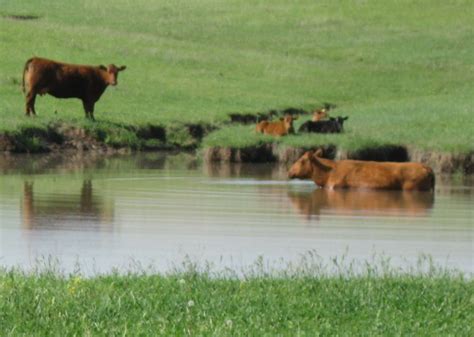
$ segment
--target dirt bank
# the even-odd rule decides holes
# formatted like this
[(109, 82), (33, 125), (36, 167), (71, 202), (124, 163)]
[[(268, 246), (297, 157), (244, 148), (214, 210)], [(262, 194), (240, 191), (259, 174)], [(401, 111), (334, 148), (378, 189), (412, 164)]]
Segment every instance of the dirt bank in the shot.
[[(335, 146), (329, 145), (316, 146), (314, 148), (323, 147), (325, 157), (338, 160), (343, 159), (371, 160), (376, 161), (392, 161), (399, 162), (412, 161), (425, 163), (431, 167), (438, 173), (444, 173), (451, 174), (455, 173), (474, 174), (474, 151), (468, 154), (458, 154), (430, 151), (426, 151), (394, 145), (366, 148), (351, 152), (343, 149), (337, 149)], [(257, 147), (239, 148), (226, 148), (218, 147), (203, 149), (203, 157), (205, 161), (212, 162), (277, 162), (289, 165), (300, 157), (308, 148), (296, 148), (284, 146), (279, 146), (276, 144), (265, 144)]]
[(104, 122), (81, 126), (59, 122), (40, 127), (26, 127), (15, 131), (0, 133), (0, 152), (21, 153), (44, 153), (67, 150), (109, 152), (125, 152), (131, 150), (192, 150), (197, 148), (201, 143), (203, 137), (217, 127), (209, 124), (173, 123), (166, 125), (151, 125), (131, 126)]
[[(121, 153), (133, 150), (158, 151), (166, 150), (181, 151), (196, 150), (200, 148), (204, 137), (211, 132), (226, 125), (194, 124), (177, 123), (166, 125), (154, 125), (130, 126), (107, 123), (92, 124), (88, 127), (84, 127), (62, 123), (54, 123), (43, 128), (35, 127), (29, 127), (13, 132), (5, 132), (0, 134), (0, 152), (19, 153), (44, 153), (68, 150), (77, 151), (93, 151), (101, 153)], [(399, 162), (410, 161), (421, 162), (430, 166), (438, 173), (453, 173), (474, 174), (474, 151), (459, 154), (446, 152), (426, 151), (401, 145), (391, 145), (363, 148), (356, 151), (348, 151), (332, 145), (322, 144), (315, 144), (311, 147), (306, 148), (294, 147), (273, 143), (267, 143), (243, 148), (229, 147), (211, 147), (198, 150), (206, 162), (234, 162), (241, 163), (276, 162), (284, 164), (289, 164), (295, 161), (307, 150), (322, 147), (326, 157), (336, 159), (352, 159), (382, 161), (395, 161)], [(295, 113), (303, 113), (300, 111), (291, 111)]]

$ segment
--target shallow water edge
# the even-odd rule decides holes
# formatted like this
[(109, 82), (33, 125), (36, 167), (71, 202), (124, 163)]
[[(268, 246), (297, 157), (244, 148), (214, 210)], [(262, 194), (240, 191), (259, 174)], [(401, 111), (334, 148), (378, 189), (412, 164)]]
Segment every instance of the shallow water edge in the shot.
[(349, 159), (404, 162), (408, 161), (421, 162), (433, 168), (436, 173), (449, 174), (459, 173), (464, 174), (474, 174), (474, 149), (466, 153), (454, 153), (419, 149), (412, 146), (406, 146), (402, 144), (389, 144), (365, 147), (352, 151), (348, 151), (330, 144), (315, 144), (310, 147), (292, 147), (276, 143), (264, 143), (244, 148), (236, 147), (202, 147), (202, 141), (205, 136), (214, 130), (219, 129), (223, 125), (199, 124), (178, 124), (169, 126), (157, 125), (148, 125), (140, 127), (131, 127), (116, 125), (111, 125), (101, 128), (86, 129), (81, 127), (58, 123), (49, 125), (46, 129), (38, 128), (27, 128), (14, 133), (8, 132), (0, 133), (0, 153), (45, 153), (69, 151), (89, 151), (104, 154), (127, 153), (134, 151), (194, 151), (207, 162), (233, 162), (252, 163), (273, 162), (286, 164), (297, 160), (305, 151), (320, 148), (325, 149), (325, 156), (332, 159)]
[(60, 153), (46, 155), (12, 155), (0, 163), (0, 265), (34, 267), (39, 258), (56, 258), (66, 270), (73, 270), (79, 264), (91, 273), (109, 271), (114, 268), (126, 268), (138, 264), (166, 271), (188, 260), (198, 263), (210, 263), (222, 269), (241, 270), (262, 257), (269, 266), (284, 267), (289, 263), (296, 264), (308, 251), (327, 261), (345, 256), (348, 261), (369, 261), (374, 254), (389, 257), (395, 266), (413, 266), (421, 254), (430, 255), (437, 265), (472, 273), (472, 203), (474, 199), (474, 184), (471, 176), (438, 176), (434, 193), (421, 192), (340, 190), (333, 191), (317, 188), (312, 181), (290, 181), (286, 178), (287, 166), (282, 164), (204, 163), (191, 154), (168, 155), (153, 153), (139, 153), (128, 155), (103, 156), (95, 152), (86, 152), (81, 155), (75, 153), (65, 156)]

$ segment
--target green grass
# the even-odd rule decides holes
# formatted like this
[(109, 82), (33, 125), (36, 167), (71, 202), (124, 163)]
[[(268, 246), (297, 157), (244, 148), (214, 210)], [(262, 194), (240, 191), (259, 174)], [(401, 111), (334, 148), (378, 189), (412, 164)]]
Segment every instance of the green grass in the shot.
[(339, 271), (328, 273), (310, 264), (298, 269), (274, 274), (257, 269), (240, 277), (227, 273), (215, 274), (192, 265), (168, 274), (155, 274), (137, 271), (121, 274), (115, 273), (85, 278), (79, 274), (63, 275), (51, 268), (28, 273), (16, 269), (0, 270), (0, 335), (5, 336), (196, 336), (393, 336), (472, 336), (474, 306), (473, 302), (474, 282), (456, 273), (433, 268), (420, 272), (403, 272), (388, 268), (367, 267), (360, 273), (342, 269), (336, 262), (332, 266)]
[[(79, 100), (60, 100), (46, 96), (37, 99), (38, 119), (31, 120), (24, 117), (24, 99), (20, 89), (22, 70), (25, 60), (34, 55), (80, 64), (125, 64), (129, 68), (120, 75), (118, 87), (107, 90), (96, 106), (96, 118), (103, 122), (137, 127), (148, 124), (193, 123), (221, 124), (230, 112), (253, 113), (289, 107), (312, 109), (327, 101), (339, 106), (332, 114), (350, 116), (345, 134), (332, 137), (306, 136), (280, 140), (291, 145), (312, 145), (328, 139), (336, 145), (356, 149), (369, 144), (395, 143), (415, 146), (422, 149), (461, 152), (473, 151), (474, 119), (473, 115), (474, 77), (472, 58), (474, 54), (471, 1), (322, 1), (262, 1), (250, 3), (242, 0), (164, 1), (78, 1), (72, 2), (3, 0), (0, 9), (0, 117), (0, 132), (22, 130), (26, 124), (42, 127), (59, 120), (79, 126), (87, 124)], [(230, 145), (240, 144), (242, 135), (224, 130), (220, 141)], [(39, 15), (37, 20), (11, 20), (5, 15)], [(262, 140), (252, 135), (252, 129), (230, 129), (242, 131), (256, 143)]]

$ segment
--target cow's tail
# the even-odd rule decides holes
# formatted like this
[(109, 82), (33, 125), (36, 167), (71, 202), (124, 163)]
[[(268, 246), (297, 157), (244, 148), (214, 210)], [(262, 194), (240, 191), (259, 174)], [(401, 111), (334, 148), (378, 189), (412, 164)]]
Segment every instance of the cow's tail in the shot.
[(30, 64), (33, 59), (29, 59), (25, 64), (23, 72), (22, 81), (22, 89), (23, 93), (26, 93), (26, 89), (25, 78), (27, 72)]

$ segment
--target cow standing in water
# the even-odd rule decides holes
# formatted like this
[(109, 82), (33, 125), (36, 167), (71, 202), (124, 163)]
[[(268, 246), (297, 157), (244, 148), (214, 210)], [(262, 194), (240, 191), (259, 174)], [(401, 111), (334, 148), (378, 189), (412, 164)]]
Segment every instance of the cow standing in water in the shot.
[(406, 162), (382, 162), (351, 160), (345, 160), (335, 161), (322, 158), (322, 150), (320, 149), (315, 152), (308, 151), (299, 159), (293, 164), (288, 173), (289, 178), (311, 179), (318, 185), (329, 189), (340, 188), (357, 188), (380, 189), (403, 190), (434, 190), (435, 177), (431, 168), (420, 163)]
[(36, 95), (44, 95), (46, 93), (58, 98), (78, 98), (82, 100), (86, 117), (95, 120), (94, 115), (94, 106), (104, 92), (108, 85), (117, 86), (118, 73), (126, 69), (126, 66), (117, 67), (113, 63), (106, 67), (102, 65), (98, 66), (80, 65), (68, 64), (54, 61), (42, 58), (34, 57), (27, 61), (24, 68), (23, 79), (23, 90), (26, 94), (26, 116), (36, 115), (35, 108), (35, 103)]

